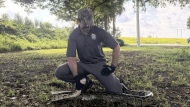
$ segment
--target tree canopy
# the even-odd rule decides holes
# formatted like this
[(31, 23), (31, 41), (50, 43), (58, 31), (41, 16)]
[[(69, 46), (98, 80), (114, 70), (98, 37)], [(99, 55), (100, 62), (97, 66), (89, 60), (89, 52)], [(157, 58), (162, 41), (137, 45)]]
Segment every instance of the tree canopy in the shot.
[[(121, 14), (124, 10), (123, 4), (126, 2), (132, 1), (134, 4), (134, 10), (135, 8), (135, 4), (136, 0), (79, 0), (81, 1), (77, 0), (12, 0), (13, 2), (25, 7), (25, 10), (28, 12), (32, 12), (32, 9), (38, 8), (45, 9), (49, 9), (52, 14), (56, 15), (58, 19), (68, 21), (75, 21), (77, 17), (77, 13), (80, 8), (86, 7), (91, 8), (94, 14), (94, 21), (97, 26), (104, 27), (106, 31), (110, 29), (110, 23), (113, 22), (112, 29), (113, 27), (113, 35), (115, 35), (116, 34), (115, 21), (116, 16)], [(185, 6), (190, 6), (190, 0), (138, 0), (140, 8), (146, 11), (146, 6), (147, 4), (156, 8), (157, 7), (164, 7), (170, 4), (174, 5), (179, 4), (182, 8)], [(1, 1), (3, 1), (4, 0), (0, 0), (0, 5), (2, 4)]]
[[(76, 19), (77, 12), (80, 8), (85, 7), (91, 8), (94, 13), (94, 16), (96, 16), (95, 21), (97, 25), (99, 21), (99, 20), (103, 20), (105, 15), (112, 15), (113, 17), (113, 12), (115, 16), (116, 16), (122, 13), (124, 9), (122, 7), (124, 2), (126, 2), (130, 1), (134, 2), (134, 7), (135, 5), (136, 0), (79, 0), (81, 1), (77, 0), (11, 0), (14, 1), (16, 3), (20, 4), (20, 5), (25, 7), (26, 11), (31, 12), (32, 12), (31, 9), (35, 9), (35, 8), (39, 7), (43, 9), (49, 9), (51, 13), (56, 15), (59, 19), (68, 21), (72, 21)], [(175, 5), (178, 3), (179, 3), (181, 7), (187, 6), (188, 5), (189, 7), (190, 1), (190, 0), (137, 0), (139, 1), (139, 5), (144, 9), (146, 9), (146, 5), (144, 4), (149, 4), (150, 6), (157, 7), (164, 7), (168, 5), (166, 4), (171, 4)]]
[[(147, 3), (151, 6), (156, 7), (154, 8), (161, 7), (166, 7), (168, 5), (174, 5), (175, 7), (176, 4), (180, 4), (180, 5), (182, 8), (186, 6), (190, 6), (190, 0), (137, 0), (139, 1), (139, 5), (142, 7), (145, 7), (146, 2)], [(132, 0), (135, 5), (136, 0)]]
[[(77, 17), (77, 13), (79, 9), (85, 7), (89, 8), (93, 11), (94, 15), (94, 21), (97, 26), (104, 27), (107, 31), (110, 27), (111, 20), (114, 23), (116, 16), (120, 14), (124, 11), (124, 9), (123, 5), (125, 0), (80, 0), (82, 1), (76, 0), (12, 0), (16, 3), (22, 5), (20, 6), (24, 6), (27, 12), (32, 12), (32, 9), (34, 9), (38, 7), (42, 9), (49, 9), (52, 14), (56, 15), (58, 19), (68, 21), (75, 21)], [(116, 31), (115, 25), (113, 23), (113, 33), (117, 32)]]
[(187, 27), (190, 31), (190, 15), (189, 18), (187, 20)]
[(4, 3), (5, 1), (4, 0), (0, 0), (0, 8), (3, 7), (4, 7)]

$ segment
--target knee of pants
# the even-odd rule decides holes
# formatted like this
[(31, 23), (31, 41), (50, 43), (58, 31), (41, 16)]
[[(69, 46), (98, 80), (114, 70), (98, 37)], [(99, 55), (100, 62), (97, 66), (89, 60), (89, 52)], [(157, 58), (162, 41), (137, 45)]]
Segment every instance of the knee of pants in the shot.
[(66, 70), (70, 70), (69, 69), (66, 64), (64, 64), (59, 66), (58, 66), (56, 70), (55, 75), (56, 77), (62, 80), (64, 80), (64, 77), (70, 75), (64, 72), (68, 71)]
[(58, 67), (55, 72), (55, 76), (60, 79), (62, 79), (61, 76), (62, 75), (63, 75), (61, 72), (60, 68)]

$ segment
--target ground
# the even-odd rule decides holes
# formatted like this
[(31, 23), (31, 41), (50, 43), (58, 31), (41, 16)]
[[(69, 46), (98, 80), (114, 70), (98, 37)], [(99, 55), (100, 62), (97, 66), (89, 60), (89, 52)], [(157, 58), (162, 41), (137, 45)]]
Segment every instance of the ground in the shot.
[[(17, 53), (8, 53), (0, 54), (0, 75), (1, 79), (0, 84), (0, 103), (1, 107), (26, 106), (39, 107), (37, 106), (43, 107), (47, 106), (54, 107), (68, 107), (72, 106), (83, 107), (97, 107), (104, 106), (102, 107), (125, 106), (130, 106), (124, 103), (109, 103), (105, 101), (97, 101), (86, 102), (77, 100), (75, 101), (61, 101), (49, 104), (48, 103), (50, 97), (50, 91), (61, 90), (66, 90), (73, 89), (73, 86), (71, 84), (58, 80), (54, 75), (56, 67), (61, 63), (66, 62), (66, 58), (64, 54), (41, 54), (33, 52), (25, 53), (15, 52)], [(131, 89), (151, 90), (154, 94), (155, 103), (160, 107), (164, 106), (171, 107), (190, 107), (190, 56), (189, 51), (187, 51), (188, 47), (163, 47), (162, 48), (154, 47), (146, 49), (138, 50), (125, 50), (121, 51), (120, 59), (119, 64), (115, 72), (116, 76), (120, 77), (124, 80), (126, 85)], [(94, 79), (94, 77), (90, 75), (90, 77), (95, 81), (95, 85), (89, 91), (100, 90), (104, 90), (100, 83)], [(107, 59), (111, 60), (111, 52), (107, 51), (105, 52)]]

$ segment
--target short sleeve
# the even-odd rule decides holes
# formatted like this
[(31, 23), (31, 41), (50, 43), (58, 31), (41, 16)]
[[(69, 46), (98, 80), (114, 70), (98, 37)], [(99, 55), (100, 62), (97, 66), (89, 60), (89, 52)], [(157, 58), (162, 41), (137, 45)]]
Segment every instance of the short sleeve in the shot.
[(103, 38), (103, 42), (104, 44), (112, 49), (114, 49), (118, 44), (116, 40), (115, 40), (111, 34), (105, 31), (104, 34)]
[(72, 34), (69, 36), (67, 49), (66, 56), (69, 57), (76, 57), (76, 42), (73, 35)]

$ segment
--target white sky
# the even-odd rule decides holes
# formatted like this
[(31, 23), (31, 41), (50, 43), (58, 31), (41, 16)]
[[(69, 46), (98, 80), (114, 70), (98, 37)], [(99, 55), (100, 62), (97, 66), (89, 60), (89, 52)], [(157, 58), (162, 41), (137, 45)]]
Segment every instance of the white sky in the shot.
[[(140, 20), (140, 32), (141, 37), (148, 37), (146, 36), (152, 35), (152, 37), (160, 37), (185, 38), (190, 37), (190, 32), (189, 28), (188, 30), (186, 24), (187, 23), (187, 19), (190, 15), (190, 8), (188, 7), (181, 9), (179, 5), (175, 6), (171, 5), (169, 5), (165, 8), (156, 8), (148, 6), (146, 6), (146, 12), (140, 10), (139, 14)], [(50, 14), (48, 10), (42, 10), (38, 9), (34, 10), (32, 14), (27, 14), (21, 6), (15, 4), (9, 0), (5, 1), (5, 8), (0, 8), (0, 15), (4, 13), (10, 14), (8, 15), (12, 18), (13, 18), (15, 13), (19, 13), (21, 16), (26, 17), (26, 16), (33, 20), (37, 19), (44, 22), (49, 22), (51, 23), (55, 26), (69, 26), (69, 24), (64, 21), (58, 21), (55, 16)], [(120, 28), (122, 33), (122, 36), (132, 37), (136, 37), (136, 13), (133, 8), (133, 4), (132, 2), (128, 2), (124, 5), (125, 9), (125, 13), (124, 11), (119, 17), (118, 15), (116, 22), (116, 26)]]

